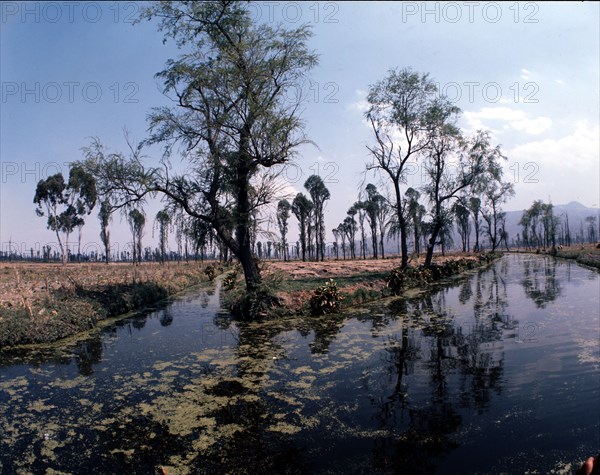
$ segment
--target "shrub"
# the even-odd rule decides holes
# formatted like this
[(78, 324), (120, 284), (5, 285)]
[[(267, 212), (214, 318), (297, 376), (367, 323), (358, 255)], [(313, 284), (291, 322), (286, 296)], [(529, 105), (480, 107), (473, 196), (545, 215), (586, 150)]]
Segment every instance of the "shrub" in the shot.
[(344, 298), (340, 294), (336, 282), (332, 279), (331, 279), (323, 285), (316, 288), (312, 297), (311, 298), (309, 303), (310, 307), (310, 311), (312, 315), (323, 315), (338, 312), (341, 307), (341, 303)]
[(215, 278), (217, 273), (215, 267), (211, 265), (208, 265), (204, 270), (205, 275), (206, 275), (211, 283)]
[(238, 317), (247, 320), (252, 320), (267, 317), (273, 309), (281, 307), (282, 303), (280, 298), (273, 294), (271, 290), (261, 285), (257, 291), (251, 293), (243, 291), (239, 296), (233, 298), (229, 306), (232, 313)]
[(397, 295), (407, 288), (426, 284), (435, 278), (436, 266), (429, 268), (422, 266), (416, 267), (418, 268), (409, 267), (405, 269), (398, 267), (391, 270), (386, 279), (386, 283), (392, 294)]
[(234, 270), (226, 274), (225, 278), (223, 279), (223, 283), (225, 290), (229, 291), (234, 289), (236, 284), (238, 275), (236, 271)]

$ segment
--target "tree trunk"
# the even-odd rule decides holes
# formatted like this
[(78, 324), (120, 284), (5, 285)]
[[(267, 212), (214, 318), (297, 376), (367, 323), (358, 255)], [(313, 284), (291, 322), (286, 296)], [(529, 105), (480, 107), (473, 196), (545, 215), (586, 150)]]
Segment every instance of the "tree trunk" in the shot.
[(473, 248), (473, 252), (479, 252), (479, 235), (480, 231), (479, 226), (479, 220), (477, 215), (476, 215), (474, 220), (475, 238), (475, 243)]
[(414, 223), (414, 252), (415, 252), (418, 257), (420, 253), (420, 237), (416, 223)]
[(400, 231), (401, 255), (401, 268), (405, 270), (408, 266), (408, 256), (407, 233), (407, 224), (402, 213), (400, 186), (396, 180), (394, 184), (396, 199), (398, 219), (398, 223)]
[(377, 234), (373, 227), (371, 228), (372, 238), (372, 242), (373, 256), (372, 254), (373, 259), (377, 259), (378, 257), (378, 251)]
[(250, 230), (251, 228), (251, 208), (249, 188), (250, 184), (247, 177), (252, 176), (251, 169), (252, 165), (250, 159), (247, 154), (249, 130), (242, 134), (240, 145), (240, 157), (235, 185), (236, 196), (235, 229), (235, 236), (237, 243), (236, 250), (232, 249), (238, 258), (243, 268), (247, 293), (254, 293), (257, 291), (261, 281), (260, 271), (257, 262), (252, 254)]
[(434, 247), (438, 236), (441, 229), (441, 223), (435, 222), (430, 238), (428, 242), (425, 263), (425, 267), (430, 267), (432, 262)]
[(249, 293), (254, 293), (258, 290), (261, 280), (260, 272), (257, 260), (252, 255), (250, 246), (244, 246), (244, 248), (240, 250), (238, 257), (243, 268), (246, 287), (246, 291)]

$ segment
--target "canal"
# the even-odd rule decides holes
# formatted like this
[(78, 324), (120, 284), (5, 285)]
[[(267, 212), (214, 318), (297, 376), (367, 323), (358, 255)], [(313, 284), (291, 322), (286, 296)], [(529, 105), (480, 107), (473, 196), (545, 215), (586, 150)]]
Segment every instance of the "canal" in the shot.
[(127, 317), (79, 341), (27, 352), (0, 352), (0, 473), (170, 474), (201, 473), (341, 473), (470, 474), (573, 473), (582, 460), (600, 450), (600, 274), (571, 262), (533, 255), (507, 255), (489, 267), (435, 285), (431, 290), (406, 299), (389, 299), (332, 316), (246, 323), (236, 322), (220, 309), (220, 289), (195, 290), (143, 314)]

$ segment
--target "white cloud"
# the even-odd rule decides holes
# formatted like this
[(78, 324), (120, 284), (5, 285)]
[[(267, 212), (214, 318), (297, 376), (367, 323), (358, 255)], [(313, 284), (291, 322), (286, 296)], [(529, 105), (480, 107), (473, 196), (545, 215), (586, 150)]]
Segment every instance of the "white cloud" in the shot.
[(530, 80), (531, 78), (531, 73), (529, 70), (525, 69), (521, 69), (521, 78), (525, 80)]
[(504, 107), (485, 107), (480, 110), (475, 112), (469, 111), (464, 111), (464, 117), (467, 123), (466, 128), (470, 130), (485, 129), (489, 129), (496, 133), (500, 133), (504, 131), (514, 130), (524, 132), (531, 135), (538, 135), (543, 133), (550, 129), (552, 125), (552, 119), (543, 116), (533, 117), (521, 110)]
[(522, 144), (515, 147), (508, 151), (507, 155), (513, 160), (520, 162), (536, 162), (540, 167), (547, 166), (556, 167), (562, 171), (566, 169), (586, 172), (598, 167), (600, 143), (600, 125), (590, 125), (587, 121), (580, 121), (575, 124), (575, 130), (569, 135), (556, 139), (550, 139)]
[(361, 90), (355, 90), (355, 94), (358, 98), (358, 100), (349, 104), (347, 107), (347, 110), (353, 110), (365, 113), (369, 108), (369, 104), (366, 99), (367, 95), (367, 91)]

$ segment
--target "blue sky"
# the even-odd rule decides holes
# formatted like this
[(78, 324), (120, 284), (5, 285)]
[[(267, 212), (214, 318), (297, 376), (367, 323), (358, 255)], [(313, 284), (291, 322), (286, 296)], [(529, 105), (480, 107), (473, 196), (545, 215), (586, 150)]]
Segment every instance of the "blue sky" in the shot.
[[(506, 176), (515, 182), (517, 196), (506, 205), (506, 209), (524, 209), (535, 199), (552, 200), (556, 205), (576, 200), (587, 206), (599, 206), (599, 60), (599, 3), (391, 2), (255, 2), (250, 5), (255, 18), (294, 26), (307, 21), (315, 26), (311, 43), (321, 59), (312, 76), (311, 98), (304, 113), (308, 135), (319, 147), (303, 146), (295, 167), (286, 172), (288, 192), (302, 191), (303, 180), (318, 170), (333, 195), (326, 209), (327, 232), (342, 220), (348, 207), (355, 201), (369, 155), (366, 146), (373, 139), (363, 116), (367, 89), (393, 67), (409, 67), (429, 74), (463, 111), (461, 124), (466, 131), (488, 128), (507, 156)], [(81, 149), (95, 135), (112, 150), (124, 150), (123, 127), (138, 141), (146, 137), (146, 116), (151, 107), (168, 103), (154, 75), (178, 51), (171, 42), (164, 45), (154, 23), (131, 24), (141, 6), (132, 2), (5, 2), (1, 4), (0, 63), (1, 96), (0, 105), (0, 244), (5, 251), (9, 241), (26, 251), (54, 241), (53, 234), (45, 228), (45, 219), (36, 217), (32, 201), (37, 181), (59, 171), (68, 176), (68, 162), (81, 159)], [(93, 246), (99, 242), (96, 210), (88, 218), (82, 241)], [(127, 225), (116, 216), (112, 226), (113, 242), (124, 247), (129, 240)], [(155, 245), (148, 225), (144, 245)], [(147, 211), (151, 217), (161, 205), (153, 202)], [(159, 159), (160, 150), (150, 149), (152, 159)], [(411, 184), (419, 185), (419, 173), (411, 177)]]

